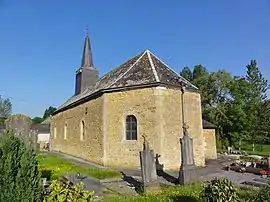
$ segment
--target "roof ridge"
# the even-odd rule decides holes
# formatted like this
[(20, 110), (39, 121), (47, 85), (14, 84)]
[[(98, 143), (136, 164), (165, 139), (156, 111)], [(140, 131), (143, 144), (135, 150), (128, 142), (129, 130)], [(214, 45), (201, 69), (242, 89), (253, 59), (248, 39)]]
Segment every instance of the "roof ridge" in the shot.
[(156, 82), (160, 82), (160, 80), (157, 73), (155, 66), (150, 55), (150, 51), (148, 50), (146, 50), (148, 58), (149, 61), (154, 75), (156, 80)]
[(112, 84), (107, 87), (108, 88), (109, 88), (118, 81), (130, 71), (141, 59), (147, 52), (148, 51), (144, 51), (142, 55), (126, 70), (128, 71), (126, 71), (114, 81), (111, 83)]
[(198, 87), (197, 87), (190, 82), (186, 79), (176, 72), (164, 62), (158, 57), (150, 51), (148, 49), (147, 51), (151, 54), (164, 65), (170, 70), (176, 74), (176, 75), (182, 79), (187, 83), (196, 89), (198, 89)]

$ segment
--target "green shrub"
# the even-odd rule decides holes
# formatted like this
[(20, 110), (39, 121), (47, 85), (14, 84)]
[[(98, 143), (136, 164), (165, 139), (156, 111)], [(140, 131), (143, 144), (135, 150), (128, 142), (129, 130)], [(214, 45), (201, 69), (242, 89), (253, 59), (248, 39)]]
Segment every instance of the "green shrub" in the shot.
[(46, 197), (45, 195), (44, 200), (43, 202), (84, 202), (92, 201), (90, 200), (93, 198), (94, 192), (85, 191), (83, 190), (84, 184), (81, 182), (78, 184), (74, 186), (70, 185), (70, 183), (63, 183), (58, 180), (53, 180), (49, 188), (49, 192), (50, 192)]
[(239, 201), (242, 202), (256, 202), (256, 199), (258, 194), (258, 190), (249, 188), (241, 188), (239, 191), (238, 195), (239, 197)]
[(229, 145), (229, 141), (227, 139), (219, 137), (218, 135), (216, 138), (216, 146), (218, 150), (226, 150), (227, 152), (227, 148)]
[(10, 132), (6, 132), (0, 139), (0, 201), (25, 202), (36, 202), (41, 201), (42, 187), (40, 178), (40, 174), (38, 170), (38, 164), (35, 153), (26, 146), (24, 141), (20, 137), (16, 136)]
[(253, 201), (257, 202), (264, 202), (268, 201), (266, 202), (270, 201), (270, 186), (266, 186), (264, 187), (259, 190), (257, 195), (256, 196), (256, 200)]
[(238, 193), (238, 189), (227, 179), (219, 179), (215, 178), (215, 179), (205, 184), (203, 189), (201, 193), (201, 196), (205, 201), (210, 202), (234, 202), (239, 201)]

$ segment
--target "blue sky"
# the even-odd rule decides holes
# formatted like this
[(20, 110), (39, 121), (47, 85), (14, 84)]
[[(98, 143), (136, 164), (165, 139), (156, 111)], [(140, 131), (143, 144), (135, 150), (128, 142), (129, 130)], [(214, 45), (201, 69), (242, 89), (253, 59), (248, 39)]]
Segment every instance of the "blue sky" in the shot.
[(245, 65), (252, 59), (256, 59), (266, 78), (270, 80), (270, 0), (255, 1), (239, 0), (229, 0), (223, 1), (219, 0), (165, 0), (116, 0), (112, 1), (104, 0), (95, 1), (91, 0), (49, 0), (45, 1), (27, 0), (0, 0), (0, 66), (1, 70), (0, 85), (0, 93), (6, 97), (10, 97), (13, 103), (13, 113), (23, 113), (32, 116), (41, 116), (46, 108), (51, 105), (57, 107), (74, 93), (74, 86), (75, 72), (80, 64), (83, 43), (85, 35), (84, 28), (88, 24), (95, 66), (99, 68), (101, 75), (116, 67), (131, 57), (145, 50), (149, 49), (178, 72), (185, 66), (192, 66), (199, 64), (205, 65), (210, 72), (223, 68), (235, 75), (245, 75)]

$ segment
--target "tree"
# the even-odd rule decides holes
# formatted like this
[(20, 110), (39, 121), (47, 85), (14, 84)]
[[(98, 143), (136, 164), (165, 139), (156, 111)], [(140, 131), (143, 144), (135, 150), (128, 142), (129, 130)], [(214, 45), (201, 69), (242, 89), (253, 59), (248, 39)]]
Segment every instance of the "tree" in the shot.
[(238, 77), (234, 77), (234, 78), (230, 83), (229, 90), (230, 94), (230, 98), (229, 99), (226, 103), (226, 112), (227, 121), (225, 125), (224, 123), (224, 132), (228, 135), (227, 137), (230, 141), (229, 140), (230, 144), (240, 149), (241, 151), (242, 140), (246, 140), (247, 138), (248, 130), (247, 132), (248, 120), (248, 115), (245, 110), (245, 107), (246, 93), (249, 89), (248, 83), (246, 82), (245, 78)]
[(49, 117), (50, 117), (53, 112), (57, 110), (57, 108), (50, 106), (49, 108), (45, 110), (43, 117), (43, 121), (44, 120)]
[(38, 163), (36, 159), (36, 154), (30, 148), (26, 146), (25, 142), (19, 137), (7, 131), (0, 139), (0, 191), (0, 201), (25, 202), (36, 202), (41, 201), (42, 186), (40, 179), (40, 173), (38, 170)]
[(35, 124), (39, 124), (43, 122), (45, 120), (43, 118), (39, 117), (34, 117), (33, 119), (32, 117), (32, 122)]
[(259, 137), (261, 132), (260, 129), (263, 126), (260, 122), (260, 107), (261, 107), (264, 100), (266, 99), (267, 95), (267, 90), (269, 89), (268, 82), (263, 76), (257, 64), (256, 60), (251, 60), (250, 64), (246, 65), (247, 71), (246, 80), (249, 86), (249, 91), (247, 92), (248, 96), (246, 110), (249, 114), (248, 118), (249, 124), (248, 123), (250, 134), (250, 139), (252, 143), (252, 150), (254, 151), (255, 144), (256, 140), (256, 137)]
[(0, 117), (7, 117), (11, 114), (12, 108), (12, 104), (10, 100), (10, 99), (7, 98), (7, 99), (2, 98), (0, 94)]
[(187, 80), (191, 82), (193, 81), (193, 74), (191, 70), (190, 71), (189, 67), (184, 67), (180, 73), (181, 76)]

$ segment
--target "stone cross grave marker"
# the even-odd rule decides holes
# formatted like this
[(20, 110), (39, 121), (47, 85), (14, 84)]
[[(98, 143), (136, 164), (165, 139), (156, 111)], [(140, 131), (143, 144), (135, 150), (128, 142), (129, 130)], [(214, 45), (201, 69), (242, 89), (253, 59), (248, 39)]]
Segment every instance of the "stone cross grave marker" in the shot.
[(156, 165), (155, 161), (154, 150), (150, 150), (148, 142), (147, 142), (145, 137), (143, 135), (144, 140), (143, 147), (143, 151), (140, 152), (140, 162), (141, 166), (142, 178), (143, 191), (145, 192), (152, 191), (158, 188), (159, 188), (159, 184), (157, 182), (157, 176)]
[(183, 131), (184, 135), (183, 136), (180, 140), (181, 152), (181, 165), (179, 175), (179, 183), (182, 185), (184, 185), (188, 183), (193, 182), (196, 178), (195, 165), (194, 161), (193, 146), (193, 140), (190, 136), (187, 130), (188, 128), (187, 124), (185, 123), (183, 127)]

